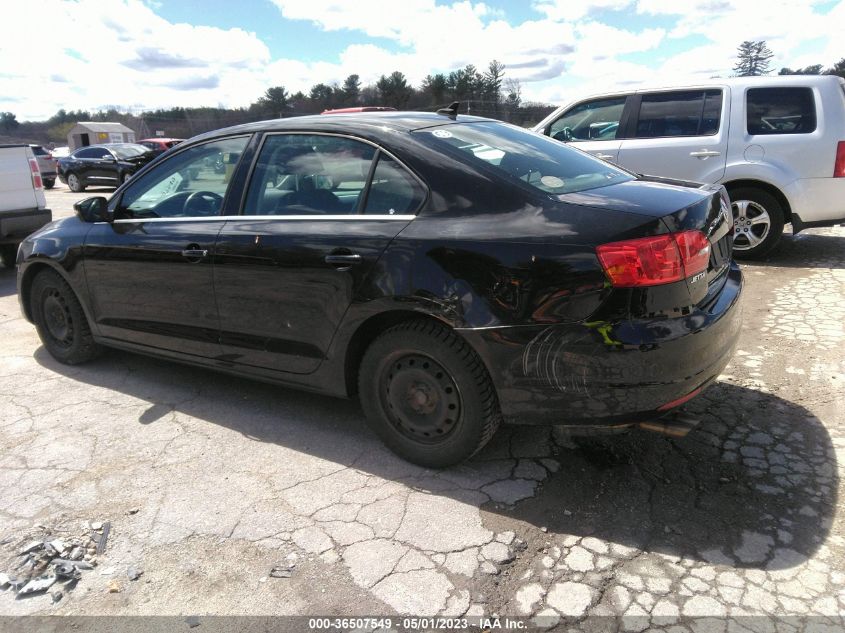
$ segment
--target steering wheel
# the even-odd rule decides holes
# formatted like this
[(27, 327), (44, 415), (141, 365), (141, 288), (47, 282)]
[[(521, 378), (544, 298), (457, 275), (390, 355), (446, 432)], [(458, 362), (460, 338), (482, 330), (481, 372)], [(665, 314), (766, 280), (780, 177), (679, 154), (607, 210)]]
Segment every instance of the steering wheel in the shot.
[(570, 127), (564, 127), (553, 135), (554, 139), (559, 141), (568, 142), (573, 139), (572, 130)]
[(194, 213), (201, 215), (213, 215), (218, 213), (223, 203), (223, 197), (216, 193), (209, 191), (197, 191), (192, 193), (187, 197), (183, 206), (183, 213), (190, 216)]

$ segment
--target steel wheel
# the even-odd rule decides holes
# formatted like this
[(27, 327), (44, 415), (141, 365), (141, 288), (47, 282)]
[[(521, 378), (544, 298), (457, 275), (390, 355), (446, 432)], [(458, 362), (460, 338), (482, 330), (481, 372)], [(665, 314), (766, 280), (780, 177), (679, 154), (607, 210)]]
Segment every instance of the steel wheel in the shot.
[(446, 369), (429, 357), (417, 354), (405, 354), (394, 360), (381, 378), (380, 395), (387, 410), (391, 422), (398, 432), (410, 439), (427, 444), (433, 444), (444, 441), (452, 434), (461, 415), (461, 401), (459, 389)]
[(370, 344), (363, 356), (358, 371), (360, 401), (371, 427), (388, 447), (408, 461), (428, 468), (442, 468), (457, 464), (471, 457), (486, 444), (498, 428), (501, 418), (496, 391), (482, 361), (462, 338), (443, 325), (428, 320), (415, 320), (398, 324), (385, 331)]
[(72, 289), (60, 275), (51, 270), (44, 270), (36, 274), (29, 291), (31, 311), (38, 333), (45, 347), (54, 358), (63, 363), (70, 364), (82, 363), (99, 355), (100, 347), (94, 340), (83, 309)]
[(56, 288), (51, 288), (44, 294), (41, 308), (47, 332), (56, 346), (67, 349), (72, 345), (74, 334), (74, 326), (73, 317), (66, 301)]

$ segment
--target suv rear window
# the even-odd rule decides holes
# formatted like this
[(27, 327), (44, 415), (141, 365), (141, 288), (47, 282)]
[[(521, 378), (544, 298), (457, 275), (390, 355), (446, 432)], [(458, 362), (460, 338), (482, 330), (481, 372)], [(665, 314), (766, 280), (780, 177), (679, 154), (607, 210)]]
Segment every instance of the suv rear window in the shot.
[(714, 135), (718, 132), (722, 105), (722, 90), (690, 90), (643, 94), (635, 134), (636, 138), (677, 137)]
[(425, 143), (444, 153), (455, 155), (467, 163), (487, 168), (497, 174), (546, 194), (558, 195), (587, 190), (633, 180), (631, 175), (587, 154), (544, 136), (507, 124), (495, 122), (476, 122), (452, 124), (422, 129), (413, 132)]
[(748, 90), (746, 98), (747, 112), (747, 130), (749, 134), (755, 135), (812, 133), (816, 128), (816, 115), (814, 99), (811, 88), (803, 87), (777, 87), (773, 88), (753, 88)]

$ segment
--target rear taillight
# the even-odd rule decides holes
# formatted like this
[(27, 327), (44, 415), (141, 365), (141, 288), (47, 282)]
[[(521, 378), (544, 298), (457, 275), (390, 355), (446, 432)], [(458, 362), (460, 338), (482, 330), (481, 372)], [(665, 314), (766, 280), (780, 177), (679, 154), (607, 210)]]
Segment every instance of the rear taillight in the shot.
[(39, 190), (43, 189), (43, 183), (38, 164), (37, 159), (33, 158), (29, 158), (29, 163), (31, 171), (33, 185), (36, 190)]
[(636, 287), (651, 286), (672, 283), (705, 271), (708, 265), (710, 254), (710, 244), (703, 232), (696, 230), (622, 241), (597, 246), (597, 255), (605, 271), (614, 287)]
[(835, 160), (833, 177), (838, 178), (845, 177), (845, 141), (839, 141), (837, 147), (836, 159)]

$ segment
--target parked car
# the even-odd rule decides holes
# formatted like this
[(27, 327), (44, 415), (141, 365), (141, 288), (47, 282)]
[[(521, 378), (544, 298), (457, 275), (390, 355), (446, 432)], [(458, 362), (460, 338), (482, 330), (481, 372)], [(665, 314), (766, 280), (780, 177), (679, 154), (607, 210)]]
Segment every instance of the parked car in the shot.
[(71, 191), (78, 192), (84, 191), (87, 186), (116, 186), (127, 181), (140, 168), (155, 158), (155, 154), (148, 148), (142, 145), (130, 143), (117, 143), (113, 144), (95, 145), (79, 148), (67, 157), (58, 160), (58, 174), (61, 181), (67, 184)]
[(50, 189), (54, 187), (57, 174), (57, 161), (50, 152), (40, 145), (30, 144), (30, 147), (38, 163), (39, 169), (41, 174), (43, 185), (45, 189)]
[[(102, 345), (117, 347), (336, 396), (358, 395), (371, 426), (389, 447), (410, 461), (430, 467), (454, 465), (481, 449), (501, 422), (621, 428), (641, 423), (683, 435), (690, 424), (677, 416), (661, 419), (714, 381), (728, 361), (739, 333), (741, 272), (731, 259), (732, 233), (728, 198), (722, 186), (686, 186), (637, 176), (567, 146), (514, 126), (477, 117), (382, 112), (336, 117), (299, 117), (234, 127), (196, 137), (147, 166), (110, 198), (94, 197), (76, 204), (77, 215), (60, 220), (24, 242), (17, 282), (22, 309), (55, 359), (71, 364), (92, 360)], [(203, 161), (220, 153), (233, 170), (214, 176)]]
[(30, 146), (24, 145), (0, 144), (0, 256), (7, 267), (14, 267), (19, 244), (27, 235), (49, 223), (52, 218), (51, 210), (46, 207), (46, 201), (43, 189), (43, 181), (36, 158)]
[(143, 139), (137, 142), (154, 152), (154, 156), (158, 156), (173, 147), (184, 141), (184, 139), (156, 137), (156, 138)]
[(831, 226), (845, 222), (845, 79), (835, 76), (776, 76), (723, 79), (692, 85), (594, 95), (560, 107), (533, 129), (635, 172), (724, 185), (731, 198), (735, 223), (734, 248), (737, 257), (760, 257), (772, 251), (779, 242), (785, 224), (791, 223), (793, 235), (809, 227)]

